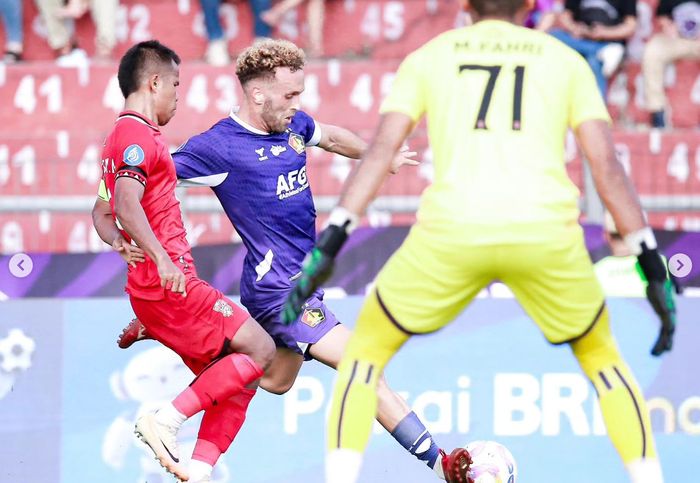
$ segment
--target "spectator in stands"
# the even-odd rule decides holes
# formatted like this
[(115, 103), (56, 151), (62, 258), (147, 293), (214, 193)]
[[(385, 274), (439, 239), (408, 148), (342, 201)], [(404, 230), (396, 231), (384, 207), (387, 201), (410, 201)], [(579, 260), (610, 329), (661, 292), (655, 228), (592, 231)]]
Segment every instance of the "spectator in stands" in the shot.
[(542, 31), (548, 31), (553, 27), (557, 19), (558, 14), (561, 10), (561, 3), (554, 0), (536, 0), (533, 8), (529, 13), (524, 25), (527, 27)]
[(89, 0), (67, 0), (65, 7), (58, 9), (59, 16), (66, 18), (79, 18), (86, 13), (89, 8)]
[[(307, 0), (307, 20), (309, 31), (309, 40), (304, 52), (310, 57), (319, 57), (323, 55), (323, 30), (325, 11), (325, 0)], [(262, 13), (261, 17), (264, 22), (271, 26), (276, 26), (281, 22), (287, 12), (295, 8), (306, 0), (282, 0), (271, 9)]]
[(16, 63), (22, 59), (23, 45), (22, 4), (22, 0), (2, 0), (0, 3), (0, 15), (2, 15), (5, 28), (6, 43), (5, 50), (3, 57), (3, 62), (8, 63)]
[(696, 0), (660, 0), (656, 12), (661, 32), (652, 36), (645, 47), (642, 65), (647, 109), (651, 112), (651, 126), (661, 128), (666, 126), (665, 111), (667, 101), (665, 96), (663, 82), (665, 68), (668, 64), (681, 59), (700, 59), (700, 2)]
[[(231, 59), (228, 49), (227, 43), (219, 15), (219, 9), (223, 0), (200, 0), (204, 16), (204, 21), (208, 39), (208, 46), (205, 55), (205, 59), (210, 65), (219, 66), (224, 66), (229, 64)], [(254, 34), (257, 39), (270, 37), (271, 33), (271, 27), (261, 19), (262, 13), (270, 8), (271, 4), (271, 0), (249, 0), (254, 18)]]
[(636, 26), (636, 0), (566, 0), (564, 10), (560, 16), (561, 29), (553, 30), (551, 34), (584, 56), (594, 72), (600, 91), (605, 99), (607, 91), (607, 80), (618, 68), (624, 56), (625, 48), (625, 42), (634, 34)]
[[(35, 0), (46, 26), (49, 46), (56, 51), (58, 65), (68, 66), (76, 65), (86, 62), (87, 58), (86, 53), (81, 49), (77, 48), (77, 44), (65, 19), (72, 19), (81, 17), (88, 9), (88, 0), (70, 0), (65, 7), (63, 0)], [(119, 0), (89, 0), (89, 8), (96, 26), (95, 53), (97, 59), (109, 59), (116, 42), (116, 22)]]

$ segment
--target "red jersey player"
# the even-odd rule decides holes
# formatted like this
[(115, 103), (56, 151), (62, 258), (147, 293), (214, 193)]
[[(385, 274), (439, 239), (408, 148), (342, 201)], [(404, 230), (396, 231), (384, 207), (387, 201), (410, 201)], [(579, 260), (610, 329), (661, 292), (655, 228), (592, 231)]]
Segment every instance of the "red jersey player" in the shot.
[[(122, 251), (125, 259), (143, 257), (145, 261), (129, 265), (126, 289), (134, 312), (154, 338), (178, 353), (198, 377), (171, 402), (154, 413), (148, 413), (137, 419), (135, 433), (151, 448), (163, 467), (182, 481), (190, 479), (188, 473), (180, 466), (176, 440), (177, 430), (186, 419), (204, 409), (204, 413), (190, 468), (193, 482), (209, 481), (211, 469), (220, 455), (227, 449), (243, 423), (248, 405), (254, 394), (259, 379), (274, 356), (275, 346), (269, 335), (243, 310), (197, 276), (175, 194), (176, 176), (174, 165), (159, 128), (173, 117), (176, 109), (180, 59), (175, 52), (156, 41), (146, 41), (131, 47), (120, 61), (118, 79), (126, 103), (104, 145), (102, 156), (103, 179), (93, 213), (94, 226), (103, 240)], [(141, 250), (131, 248), (134, 241)]]

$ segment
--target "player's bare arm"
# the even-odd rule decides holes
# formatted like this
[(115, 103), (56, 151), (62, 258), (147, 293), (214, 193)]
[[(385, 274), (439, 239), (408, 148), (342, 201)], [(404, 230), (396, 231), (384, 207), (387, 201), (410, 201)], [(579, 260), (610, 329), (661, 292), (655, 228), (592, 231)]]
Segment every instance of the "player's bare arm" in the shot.
[(92, 210), (92, 216), (93, 224), (99, 236), (106, 244), (111, 245), (121, 235), (113, 219), (109, 203), (97, 197)]
[(318, 146), (329, 152), (336, 153), (352, 159), (359, 159), (367, 148), (367, 143), (361, 138), (350, 130), (337, 126), (329, 124), (319, 124), (322, 134)]
[[(367, 143), (361, 138), (353, 132), (339, 126), (324, 124), (319, 124), (322, 134), (318, 146), (329, 152), (337, 153), (352, 159), (361, 159), (368, 147)], [(407, 146), (402, 146), (400, 150), (393, 156), (389, 171), (394, 175), (404, 165), (418, 165), (420, 162), (414, 159), (418, 152), (409, 151)]]
[(145, 262), (145, 253), (138, 247), (129, 243), (122, 235), (113, 219), (109, 203), (98, 197), (95, 202), (92, 212), (93, 225), (101, 239), (119, 253), (126, 263), (135, 267), (137, 262)]
[(362, 160), (345, 183), (338, 206), (358, 216), (364, 213), (369, 203), (373, 200), (382, 184), (387, 172), (391, 169), (392, 163), (414, 126), (413, 120), (405, 114), (392, 112), (383, 115), (374, 137)]
[(140, 201), (146, 188), (136, 180), (128, 179), (124, 177), (117, 180), (115, 185), (114, 204), (115, 215), (128, 235), (153, 259), (157, 266), (162, 286), (167, 289), (169, 284), (171, 291), (186, 295), (185, 286), (185, 277), (182, 271), (176, 267), (156, 237), (151, 228)]
[(628, 247), (638, 259), (638, 264), (647, 282), (647, 298), (661, 320), (661, 329), (657, 340), (652, 350), (652, 354), (657, 356), (671, 349), (676, 320), (676, 310), (673, 295), (673, 288), (668, 276), (666, 268), (658, 251), (653, 231), (647, 226), (637, 194), (615, 153), (610, 129), (608, 123), (602, 120), (590, 120), (580, 124), (576, 130), (576, 135), (585, 156), (588, 160), (596, 187), (603, 202), (611, 214)]
[(646, 226), (640, 203), (636, 192), (615, 153), (610, 127), (606, 120), (592, 120), (581, 123), (576, 130), (576, 135), (579, 144), (590, 166), (596, 187), (605, 205), (611, 213), (619, 231), (623, 236), (641, 229)]

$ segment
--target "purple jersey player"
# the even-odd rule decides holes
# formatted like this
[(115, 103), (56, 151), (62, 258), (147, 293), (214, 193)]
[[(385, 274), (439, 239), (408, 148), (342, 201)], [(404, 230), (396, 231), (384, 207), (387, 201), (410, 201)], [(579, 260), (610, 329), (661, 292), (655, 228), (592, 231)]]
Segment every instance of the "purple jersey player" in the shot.
[(191, 138), (173, 154), (180, 185), (188, 186), (211, 186), (247, 249), (241, 280), (241, 301), (250, 313), (273, 337), (278, 345), (310, 358), (308, 348), (337, 324), (334, 315), (322, 305), (322, 291), (308, 301), (308, 305), (299, 323), (289, 327), (279, 323), (279, 313), (295, 276), (299, 273), (305, 252), (313, 247), (315, 240), (315, 209), (306, 173), (306, 147), (318, 145), (322, 137), (322, 128), (308, 115), (300, 110), (291, 113), (289, 126), (280, 132), (266, 132), (247, 123), (235, 112), (220, 121), (207, 131)]
[[(294, 280), (299, 273), (304, 255), (314, 247), (316, 213), (306, 173), (306, 147), (314, 146), (355, 159), (361, 156), (367, 144), (345, 128), (318, 123), (300, 109), (300, 96), (304, 89), (304, 52), (289, 41), (266, 40), (255, 44), (238, 56), (236, 72), (244, 92), (242, 105), (207, 131), (191, 138), (173, 154), (180, 185), (188, 186), (211, 186), (247, 249), (241, 281), (241, 302), (277, 343), (277, 353), (260, 384), (263, 389), (276, 394), (283, 394), (291, 388), (304, 360), (315, 359), (333, 368), (337, 367), (350, 335), (350, 330), (340, 324), (323, 302), (323, 294), (320, 290), (308, 300), (298, 322), (286, 327), (280, 320), (281, 309)], [(378, 420), (404, 448), (431, 467), (439, 477), (448, 481), (466, 481), (465, 450), (460, 447), (448, 455), (438, 447), (423, 424), (402, 398), (390, 390), (382, 378), (380, 382)], [(148, 337), (136, 318), (121, 334), (119, 345), (126, 348), (137, 340)], [(404, 150), (395, 157), (391, 170), (395, 172), (404, 164), (416, 165), (414, 154)]]

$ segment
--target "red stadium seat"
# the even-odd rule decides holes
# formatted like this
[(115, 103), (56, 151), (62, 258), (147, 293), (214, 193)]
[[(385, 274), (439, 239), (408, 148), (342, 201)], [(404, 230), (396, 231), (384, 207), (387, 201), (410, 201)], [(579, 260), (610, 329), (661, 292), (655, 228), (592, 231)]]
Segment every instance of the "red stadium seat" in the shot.
[[(374, 54), (379, 58), (400, 58), (423, 43), (426, 39), (454, 26), (458, 19), (458, 3), (451, 0), (427, 0), (423, 1), (405, 0), (329, 0), (327, 4), (324, 37), (325, 54), (330, 56)], [(173, 48), (186, 60), (202, 59), (206, 43), (206, 36), (198, 0), (152, 0), (145, 2), (138, 0), (121, 0), (117, 22), (118, 45), (115, 54), (120, 55), (134, 42), (155, 38)], [(220, 12), (223, 27), (231, 50), (236, 53), (253, 41), (252, 14), (247, 0), (225, 1)], [(44, 30), (34, 2), (25, 0), (25, 31), (30, 34), (26, 36), (26, 58), (32, 60), (50, 60), (53, 54), (46, 43)], [(288, 16), (276, 30), (276, 35), (296, 42), (303, 46), (305, 38), (304, 32), (305, 8), (299, 8)], [(94, 25), (87, 14), (76, 23), (76, 31), (79, 45), (90, 53), (94, 52)], [(4, 33), (0, 32), (0, 40), (4, 40)]]
[[(670, 108), (671, 125), (676, 128), (697, 128), (700, 124), (700, 63), (689, 61), (682, 61), (677, 63), (667, 71), (666, 82), (666, 91)], [(612, 81), (608, 97), (608, 103), (613, 118), (618, 124), (633, 127), (637, 125), (647, 126), (649, 122), (649, 114), (644, 107), (643, 88), (643, 82), (640, 64), (628, 62)]]
[[(17, 251), (61, 251), (98, 250), (102, 246), (92, 230), (89, 213), (100, 175), (99, 159), (102, 142), (123, 102), (116, 80), (116, 64), (96, 65), (82, 69), (56, 67), (41, 32), (34, 3), (25, 1), (26, 58), (38, 61), (0, 68), (0, 252)], [(376, 124), (378, 106), (390, 85), (401, 58), (429, 37), (455, 25), (459, 8), (454, 0), (328, 0), (325, 37), (327, 54), (356, 56), (342, 60), (310, 61), (302, 107), (321, 122), (338, 123), (368, 138)], [(695, 131), (681, 129), (696, 127), (700, 118), (700, 65), (689, 62), (678, 63), (668, 88), (674, 131), (662, 134), (629, 130), (629, 126), (646, 125), (649, 117), (641, 105), (639, 64), (634, 61), (634, 41), (630, 60), (613, 83), (609, 103), (618, 127), (615, 133), (618, 150), (646, 204), (655, 208), (648, 217), (656, 227), (700, 230), (700, 138)], [(118, 21), (119, 44), (115, 54), (120, 55), (132, 42), (155, 37), (175, 48), (184, 58), (178, 115), (163, 131), (173, 148), (227, 114), (241, 94), (232, 68), (213, 68), (201, 62), (189, 62), (201, 58), (206, 44), (197, 0), (155, 0), (148, 2), (123, 0)], [(419, 127), (410, 144), (426, 162), (419, 168), (408, 168), (390, 179), (369, 218), (372, 224), (412, 222), (418, 196), (431, 180), (430, 156), (424, 129)], [(223, 214), (207, 212), (216, 202), (206, 188), (188, 191), (185, 200), (193, 243), (225, 243), (235, 236)], [(335, 201), (342, 183), (356, 162), (310, 149), (308, 172), (321, 213)], [(250, 10), (246, 1), (227, 3), (221, 12), (234, 52), (252, 41)], [(569, 142), (567, 170), (577, 186), (583, 187), (583, 168), (574, 145)], [(92, 52), (93, 25), (88, 18), (78, 21), (77, 30), (80, 45)], [(651, 3), (642, 3), (638, 40), (652, 34)], [(294, 41), (302, 38), (291, 20), (281, 26), (278, 32)]]

